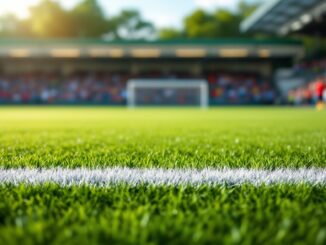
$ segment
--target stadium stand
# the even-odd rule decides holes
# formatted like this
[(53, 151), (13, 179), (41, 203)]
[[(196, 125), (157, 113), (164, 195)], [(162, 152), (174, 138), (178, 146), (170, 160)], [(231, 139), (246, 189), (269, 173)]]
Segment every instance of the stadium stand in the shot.
[(254, 74), (249, 75), (241, 74), (214, 73), (213, 73), (210, 73), (208, 77), (210, 88), (210, 94), (211, 104), (271, 104), (275, 103), (277, 91), (271, 82), (272, 81), (265, 80)]
[[(126, 105), (126, 85), (127, 81), (133, 78), (137, 78), (122, 74), (98, 73), (81, 73), (68, 76), (58, 76), (57, 74), (35, 73), (30, 74), (25, 74), (0, 77), (0, 103), (5, 104), (94, 104)], [(216, 73), (208, 73), (205, 78), (209, 81), (210, 93), (210, 104), (270, 104), (274, 103), (276, 91), (272, 86), (270, 81), (264, 80), (257, 75), (243, 75), (227, 73)], [(167, 77), (154, 71), (153, 73), (139, 74), (138, 78), (163, 78)], [(169, 74), (168, 78), (195, 78), (184, 74)], [(149, 96), (155, 96), (154, 93)]]
[(278, 92), (272, 78), (275, 68), (284, 65), (292, 65), (292, 61), (303, 54), (302, 44), (296, 41), (288, 40), (227, 40), (173, 41), (137, 42), (108, 42), (100, 40), (12, 40), (0, 39), (0, 104), (90, 104), (125, 105), (128, 97), (126, 90), (127, 82), (131, 79), (144, 79), (148, 78), (161, 79), (205, 79), (209, 85), (209, 101), (211, 105), (240, 104), (271, 104), (275, 102)]

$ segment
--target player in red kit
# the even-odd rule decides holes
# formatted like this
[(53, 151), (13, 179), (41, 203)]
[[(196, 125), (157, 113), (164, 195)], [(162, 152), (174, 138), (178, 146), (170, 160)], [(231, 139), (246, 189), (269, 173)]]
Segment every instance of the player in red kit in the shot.
[(315, 84), (315, 93), (317, 97), (317, 102), (316, 106), (318, 110), (324, 109), (322, 108), (324, 107), (323, 100), (323, 93), (326, 87), (325, 88), (325, 84), (323, 80), (324, 80), (323, 77), (319, 77), (321, 78), (318, 78)]

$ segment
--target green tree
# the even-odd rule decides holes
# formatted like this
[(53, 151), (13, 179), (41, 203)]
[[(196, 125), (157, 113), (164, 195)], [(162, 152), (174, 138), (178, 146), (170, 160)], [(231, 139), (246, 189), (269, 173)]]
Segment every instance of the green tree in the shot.
[[(152, 23), (144, 19), (138, 11), (134, 10), (125, 10), (116, 16), (110, 18), (106, 17), (102, 9), (97, 0), (82, 0), (71, 10), (66, 10), (59, 4), (57, 0), (41, 0), (38, 4), (30, 8), (30, 17), (24, 20), (20, 20), (13, 15), (5, 15), (0, 17), (0, 36), (5, 37), (37, 37), (52, 38), (77, 37), (95, 38), (106, 37), (112, 39), (126, 39), (130, 40), (134, 39), (150, 39), (155, 37), (155, 29)], [(217, 9), (213, 11), (196, 10), (184, 19), (183, 26), (180, 30), (173, 28), (164, 28), (159, 31), (159, 38), (166, 39), (193, 38), (207, 38), (238, 37), (251, 35), (253, 34), (244, 34), (239, 32), (239, 26), (242, 20), (252, 13), (258, 6), (261, 0), (257, 0), (254, 3), (241, 0), (236, 11), (224, 9)]]
[(237, 8), (237, 12), (241, 18), (242, 19), (244, 19), (250, 16), (260, 5), (262, 1), (261, 0), (257, 0), (254, 2), (252, 2), (248, 3), (247, 1), (243, 0), (241, 0), (238, 4)]
[(27, 21), (27, 22), (34, 37), (54, 37), (58, 38), (65, 37), (70, 37), (73, 31), (73, 25), (72, 19), (68, 12), (63, 9), (58, 3), (52, 0), (42, 0), (40, 3), (30, 8), (30, 16)]
[(239, 2), (239, 3), (235, 11), (230, 10), (221, 8), (214, 11), (207, 11), (200, 9), (196, 10), (192, 13), (185, 17), (182, 30), (179, 31), (175, 29), (171, 28), (167, 28), (160, 30), (159, 37), (165, 39), (170, 39), (182, 37), (187, 38), (211, 38), (234, 37), (248, 36), (248, 34), (244, 34), (240, 32), (239, 27), (242, 21), (256, 10), (259, 5), (260, 0), (258, 0), (255, 2), (248, 3), (247, 1), (243, 0)]
[(218, 27), (216, 22), (214, 18), (211, 14), (206, 12), (203, 10), (197, 10), (185, 18), (184, 23), (184, 33), (185, 31), (187, 37), (190, 38), (213, 38), (217, 36), (218, 34)]
[(222, 37), (237, 37), (241, 36), (240, 29), (240, 24), (242, 20), (242, 19), (239, 15), (225, 9), (219, 9), (213, 14), (215, 22), (217, 26), (217, 36)]
[(163, 29), (159, 30), (159, 38), (162, 39), (177, 39), (184, 38), (185, 36), (185, 34), (181, 31), (174, 28), (161, 28)]
[(111, 37), (114, 39), (127, 39), (131, 40), (144, 39), (152, 38), (154, 34), (155, 29), (152, 23), (143, 19), (141, 15), (138, 11), (134, 10), (123, 10), (120, 14), (110, 19), (110, 24), (113, 36)]
[(110, 31), (110, 26), (101, 8), (97, 2), (97, 0), (83, 0), (78, 4), (74, 7), (70, 14), (71, 14), (73, 21), (74, 30), (73, 32), (73, 36), (80, 37), (100, 37), (106, 33)]
[(228, 10), (224, 9), (218, 9), (212, 13), (206, 12), (203, 10), (197, 10), (187, 17), (185, 18), (184, 23), (184, 27), (187, 38), (209, 38), (232, 37), (236, 37), (240, 36), (239, 27), (241, 20), (241, 18), (237, 15)]

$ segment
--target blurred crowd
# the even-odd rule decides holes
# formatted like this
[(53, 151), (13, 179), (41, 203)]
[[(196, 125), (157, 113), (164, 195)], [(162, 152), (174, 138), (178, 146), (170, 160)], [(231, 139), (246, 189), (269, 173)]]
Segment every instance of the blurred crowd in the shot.
[(325, 58), (323, 59), (315, 59), (299, 63), (294, 66), (293, 69), (298, 72), (307, 72), (317, 74), (321, 74), (325, 72), (326, 70), (326, 60)]
[(67, 77), (50, 74), (23, 74), (25, 75), (11, 76), (0, 76), (0, 103), (8, 103), (41, 104), (74, 104), (78, 103), (83, 104), (124, 104), (126, 97), (126, 76), (111, 74), (77, 74)]
[[(122, 105), (126, 104), (127, 95), (126, 86), (128, 79), (135, 78), (125, 74), (97, 73), (80, 73), (68, 76), (62, 76), (55, 74), (33, 73), (31, 74), (9, 75), (0, 75), (0, 104), (99, 104)], [(151, 72), (138, 75), (138, 78), (204, 78), (208, 80), (210, 91), (210, 104), (271, 104), (275, 102), (276, 93), (271, 83), (256, 76), (252, 75), (246, 75), (219, 73), (210, 73), (200, 77), (192, 77), (186, 74), (162, 74), (158, 72)], [(162, 99), (167, 96), (173, 99), (174, 102), (186, 102), (197, 103), (198, 95), (192, 102), (191, 99), (196, 94), (192, 91), (180, 91), (176, 93), (168, 89), (165, 91), (158, 91), (146, 92), (141, 96), (144, 100), (155, 101), (158, 105)]]
[(261, 79), (260, 77), (253, 75), (240, 75), (210, 73), (208, 77), (210, 88), (210, 98), (213, 104), (274, 104), (276, 97), (276, 90), (268, 80)]

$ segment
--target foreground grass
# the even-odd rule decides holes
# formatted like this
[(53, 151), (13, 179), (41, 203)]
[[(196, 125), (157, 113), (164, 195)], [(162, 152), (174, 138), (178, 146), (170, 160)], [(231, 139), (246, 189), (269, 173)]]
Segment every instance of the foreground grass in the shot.
[[(30, 167), (98, 167), (111, 166), (180, 168), (228, 167), (266, 168), (271, 169), (281, 167), (326, 167), (326, 112), (317, 112), (312, 109), (270, 108), (217, 108), (204, 111), (195, 109), (146, 109), (130, 111), (126, 109), (38, 107), (2, 107), (0, 111), (0, 168)], [(218, 244), (222, 243), (241, 244), (326, 244), (326, 186), (291, 185), (255, 186), (176, 187), (124, 186), (103, 188), (85, 187), (62, 188), (54, 185), (42, 186), (16, 186), (0, 185), (0, 244), (96, 244), (100, 243), (169, 244)]]
[(22, 185), (17, 187), (7, 186), (1, 186), (0, 191), (1, 200), (0, 207), (0, 244), (93, 244), (97, 243), (140, 244), (278, 244), (325, 244), (326, 240), (326, 189), (322, 187), (302, 186), (280, 186), (258, 187), (247, 186), (235, 187), (204, 187), (199, 188), (185, 187), (180, 188), (166, 187), (131, 187), (125, 186), (102, 188), (80, 187), (62, 188), (52, 185), (40, 187), (27, 187)]
[(196, 109), (147, 109), (131, 111), (126, 109), (37, 107), (33, 108), (10, 107), (0, 109), (0, 166), (5, 167), (46, 167), (55, 166), (76, 167), (85, 166), (89, 167), (108, 166), (153, 167), (219, 167), (223, 166), (234, 167), (266, 168), (285, 167), (324, 167), (326, 156), (326, 112), (317, 112), (313, 109), (273, 108), (220, 108), (203, 111)]

